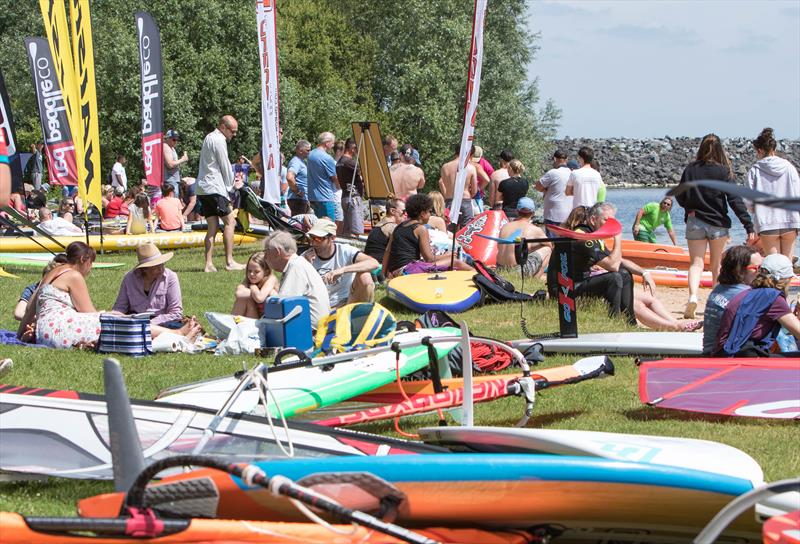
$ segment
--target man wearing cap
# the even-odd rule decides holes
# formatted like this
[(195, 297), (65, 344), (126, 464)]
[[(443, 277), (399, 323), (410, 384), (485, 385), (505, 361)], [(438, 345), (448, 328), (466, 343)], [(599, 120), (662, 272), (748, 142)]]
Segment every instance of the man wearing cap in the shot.
[(309, 153), (307, 162), (309, 202), (317, 217), (327, 217), (333, 220), (336, 216), (335, 193), (341, 188), (336, 173), (336, 160), (329, 154), (335, 142), (335, 135), (330, 132), (323, 132), (318, 136), (316, 148)]
[(297, 254), (297, 244), (292, 235), (285, 231), (274, 231), (264, 241), (265, 259), (272, 270), (281, 272), (281, 279), (278, 297), (290, 297), (297, 296), (309, 298), (311, 325), (314, 330), (320, 318), (329, 314), (331, 309), (327, 289), (320, 275), (308, 261)]
[[(740, 292), (728, 304), (721, 319), (717, 340), (715, 355), (723, 357), (738, 356), (742, 357), (769, 356), (781, 326), (785, 328), (796, 340), (800, 339), (800, 322), (796, 314), (792, 312), (786, 297), (787, 291), (794, 276), (792, 263), (788, 257), (779, 253), (775, 253), (765, 257), (759, 266), (757, 275), (751, 284), (751, 289)], [(790, 354), (796, 358), (800, 353)]]
[(164, 162), (163, 181), (173, 186), (176, 195), (180, 193), (180, 188), (179, 186), (181, 178), (180, 173), (180, 166), (188, 161), (188, 156), (185, 150), (179, 160), (176, 148), (177, 142), (180, 141), (181, 137), (178, 131), (174, 129), (169, 129), (165, 135), (165, 142), (163, 145), (163, 158)]
[(205, 240), (205, 272), (216, 272), (213, 262), (213, 247), (221, 218), (223, 225), (223, 240), (226, 256), (226, 270), (243, 270), (245, 266), (233, 260), (233, 245), (235, 222), (235, 213), (229, 197), (234, 188), (240, 188), (243, 183), (234, 181), (233, 171), (228, 155), (227, 143), (238, 134), (238, 123), (232, 115), (225, 115), (221, 119), (216, 129), (206, 136), (201, 148), (196, 190), (201, 208), (201, 213), (207, 220), (208, 228)]
[(327, 288), (331, 308), (336, 308), (349, 303), (362, 302), (372, 302), (374, 298), (374, 284), (371, 273), (379, 268), (378, 261), (348, 244), (336, 244), (336, 224), (326, 218), (320, 218), (308, 233), (312, 248), (302, 254), (319, 274)]
[(423, 170), (416, 165), (416, 161), (413, 156), (413, 149), (410, 144), (404, 144), (400, 151), (400, 164), (393, 165), (390, 169), (390, 173), (395, 197), (404, 200), (424, 187), (425, 183), (425, 178)]
[(195, 317), (184, 319), (182, 305), (181, 290), (177, 274), (163, 265), (173, 257), (172, 251), (163, 255), (153, 243), (140, 245), (136, 250), (138, 263), (132, 270), (125, 274), (116, 300), (111, 311), (124, 315), (151, 313), (151, 333), (153, 338), (164, 332), (170, 332), (185, 336), (192, 340), (202, 331)]
[(535, 185), (536, 190), (543, 193), (544, 206), (543, 215), (546, 225), (560, 225), (566, 220), (573, 207), (573, 197), (565, 194), (566, 185), (570, 177), (571, 171), (567, 164), (568, 154), (564, 151), (559, 149), (554, 152), (552, 159), (553, 167), (545, 173)]
[[(516, 233), (516, 237), (530, 239), (543, 239), (547, 237), (542, 229), (530, 222), (535, 211), (535, 203), (530, 197), (522, 197), (517, 204), (517, 218), (507, 223), (501, 228), (499, 236), (502, 238), (512, 236)], [(552, 250), (551, 243), (531, 242), (528, 246), (528, 257), (526, 262), (522, 264), (523, 274), (527, 277), (538, 277), (542, 275), (548, 263)], [(511, 244), (502, 244), (498, 245), (497, 263), (498, 267), (512, 269), (518, 266), (515, 255), (515, 246)]]
[(490, 182), (488, 188), (488, 194), (490, 207), (493, 209), (499, 209), (499, 203), (497, 199), (497, 188), (500, 182), (510, 177), (507, 167), (512, 160), (514, 160), (514, 156), (510, 149), (503, 149), (499, 155), (500, 164), (499, 168), (495, 169), (491, 175), (490, 173)]

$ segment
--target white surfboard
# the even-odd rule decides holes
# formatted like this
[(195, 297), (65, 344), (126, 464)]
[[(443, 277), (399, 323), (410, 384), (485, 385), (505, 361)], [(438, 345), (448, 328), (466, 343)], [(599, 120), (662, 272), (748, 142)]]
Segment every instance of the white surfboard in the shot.
[(764, 482), (763, 472), (759, 464), (745, 452), (724, 444), (704, 440), (670, 437), (572, 430), (483, 427), (429, 427), (418, 430), (420, 437), (427, 443), (445, 446), (453, 449), (466, 451), (516, 453), (523, 452), (559, 455), (600, 457), (614, 460), (654, 464), (693, 469), (728, 476), (746, 479), (758, 486)]
[(575, 338), (561, 338), (537, 340), (524, 339), (512, 341), (512, 346), (518, 349), (525, 349), (531, 345), (537, 343), (542, 345), (544, 353), (569, 353), (582, 354), (586, 353), (605, 354), (658, 355), (702, 355), (702, 332), (650, 332), (599, 333), (583, 334)]

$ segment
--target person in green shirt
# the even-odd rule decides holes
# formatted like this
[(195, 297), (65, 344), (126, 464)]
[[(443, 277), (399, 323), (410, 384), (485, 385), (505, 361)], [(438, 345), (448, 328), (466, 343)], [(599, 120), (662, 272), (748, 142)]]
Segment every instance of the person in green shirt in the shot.
[(660, 203), (656, 202), (650, 202), (646, 204), (638, 211), (633, 227), (633, 231), (634, 239), (641, 242), (656, 243), (655, 229), (659, 226), (663, 224), (673, 244), (677, 245), (676, 237), (672, 226), (670, 213), (672, 205), (672, 199), (666, 196)]

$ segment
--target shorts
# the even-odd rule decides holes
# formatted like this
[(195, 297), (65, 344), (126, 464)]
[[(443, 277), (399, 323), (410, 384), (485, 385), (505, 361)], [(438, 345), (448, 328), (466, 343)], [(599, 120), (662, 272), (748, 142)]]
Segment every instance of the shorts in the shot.
[(343, 232), (344, 235), (360, 235), (364, 234), (364, 223), (363, 202), (361, 197), (356, 196), (352, 197), (343, 197), (342, 204), (344, 219)]
[(695, 216), (688, 216), (686, 222), (686, 240), (714, 240), (728, 236), (730, 232), (728, 228), (711, 225), (700, 219)]
[(337, 200), (333, 202), (334, 206), (334, 221), (339, 222), (344, 221), (344, 215), (343, 208), (341, 200)]
[[(473, 205), (473, 201), (470, 197), (470, 199), (462, 199), (460, 207), (460, 211), (458, 221), (458, 228), (462, 227), (468, 223), (474, 216)], [(446, 205), (449, 209), (452, 204), (452, 199), (446, 199)]]
[(229, 199), (221, 195), (215, 194), (209, 195), (197, 195), (200, 206), (200, 212), (203, 217), (225, 217), (232, 213), (233, 209)]
[(655, 234), (651, 232), (644, 229), (640, 228), (638, 234), (634, 234), (634, 239), (637, 241), (651, 243), (656, 244), (656, 238)]
[(798, 229), (792, 228), (780, 228), (778, 229), (774, 229), (764, 230), (758, 233), (760, 237), (761, 236), (780, 236), (792, 233), (797, 234)]
[(335, 220), (336, 216), (336, 209), (335, 205), (333, 201), (309, 201), (310, 204), (315, 214), (318, 218), (327, 217), (332, 220)]
[(304, 199), (288, 199), (287, 202), (292, 216), (299, 215), (308, 214), (310, 210), (309, 202)]
[[(534, 251), (534, 252), (529, 253), (526, 263), (523, 264), (522, 271), (523, 275), (527, 278), (533, 277), (541, 271), (543, 263), (543, 259), (540, 253)], [(518, 273), (518, 267), (512, 266), (498, 266), (497, 268), (498, 272), (508, 273), (509, 274)]]

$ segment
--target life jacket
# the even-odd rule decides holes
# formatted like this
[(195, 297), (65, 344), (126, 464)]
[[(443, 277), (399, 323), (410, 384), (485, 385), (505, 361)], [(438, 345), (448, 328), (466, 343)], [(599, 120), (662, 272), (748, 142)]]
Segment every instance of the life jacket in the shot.
[(538, 301), (542, 301), (546, 299), (546, 294), (543, 290), (533, 294), (528, 294), (517, 291), (512, 283), (493, 271), (480, 261), (474, 261), (473, 266), (477, 272), (473, 277), (473, 281), (482, 293), (484, 302), (488, 299), (500, 302), (515, 301), (519, 302)]
[(353, 303), (335, 310), (319, 320), (316, 335), (314, 340), (316, 348), (314, 355), (335, 353), (375, 347), (389, 344), (393, 340), (397, 325), (395, 317), (384, 307), (375, 303)]
[[(769, 309), (777, 298), (783, 292), (772, 288), (758, 288), (747, 291), (738, 307), (730, 328), (728, 337), (723, 347), (722, 355), (730, 357), (735, 356), (750, 340), (753, 332), (759, 320)], [(768, 351), (776, 337), (780, 327), (776, 321), (776, 325), (765, 338), (752, 342), (755, 349)]]

